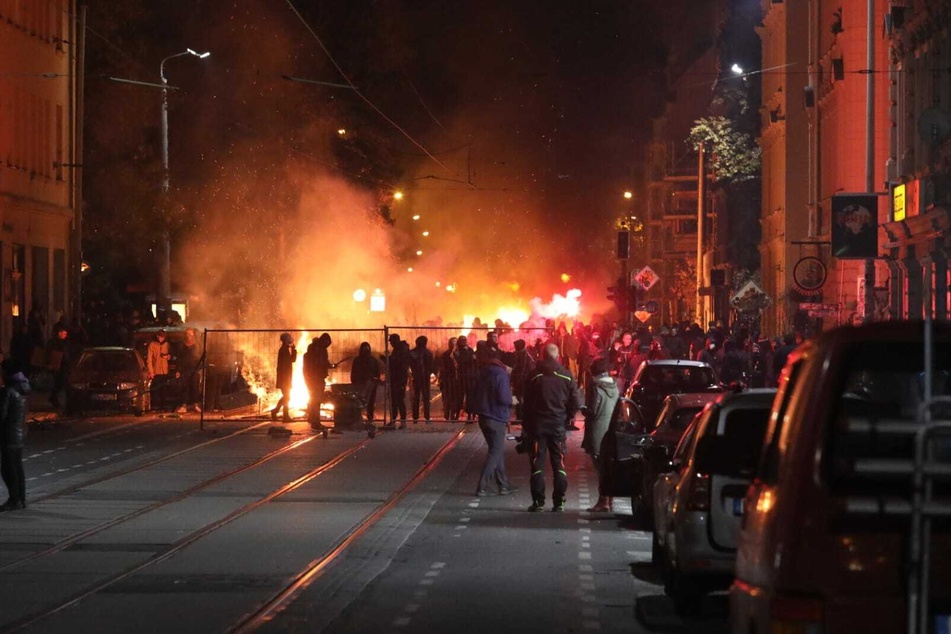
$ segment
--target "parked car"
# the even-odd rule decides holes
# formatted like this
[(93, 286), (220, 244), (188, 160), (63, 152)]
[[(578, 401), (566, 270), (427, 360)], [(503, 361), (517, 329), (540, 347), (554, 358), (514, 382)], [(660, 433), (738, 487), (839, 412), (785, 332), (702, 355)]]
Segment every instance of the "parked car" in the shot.
[(721, 394), (701, 413), (671, 459), (666, 473), (660, 476), (654, 486), (654, 525), (652, 551), (655, 564), (660, 564), (665, 576), (665, 588), (679, 611), (690, 612), (698, 609), (702, 593), (728, 587), (733, 579), (736, 539), (746, 491), (758, 462), (776, 389), (755, 389), (744, 392)]
[(673, 452), (693, 420), (707, 404), (713, 402), (722, 395), (718, 391), (705, 393), (673, 394), (667, 397), (657, 419), (656, 427), (642, 439), (641, 456), (635, 455), (640, 482), (640, 504), (648, 523), (653, 521), (654, 484), (659, 475), (667, 471)]
[(649, 423), (643, 419), (641, 409), (627, 396), (620, 399), (602, 446), (602, 459), (604, 463), (603, 494), (612, 497), (630, 497), (635, 515), (644, 515), (648, 520), (651, 513), (650, 498), (652, 491), (645, 496), (647, 481), (653, 482), (659, 467), (669, 461), (667, 453), (677, 442), (691, 419), (700, 411), (704, 404), (716, 398), (719, 392), (713, 391), (707, 393), (669, 395), (658, 419)]
[(725, 389), (720, 383), (713, 367), (706, 363), (695, 361), (673, 359), (644, 361), (636, 372), (632, 382), (626, 391), (625, 396), (634, 406), (641, 419), (648, 427), (648, 431), (653, 430), (665, 398), (671, 394), (695, 393), (708, 392), (712, 393), (721, 392)]
[[(744, 499), (733, 586), (730, 591), (731, 627), (738, 634), (764, 634), (777, 631), (834, 634), (861, 632), (941, 631), (951, 619), (951, 545), (948, 437), (931, 446), (933, 467), (915, 458), (914, 443), (926, 424), (919, 414), (924, 398), (924, 352), (922, 323), (893, 321), (833, 330), (791, 353), (782, 372), (757, 473)], [(947, 397), (951, 391), (951, 327), (937, 323), (932, 348), (936, 377), (933, 394)], [(933, 485), (918, 489), (932, 498), (919, 509), (944, 516), (924, 525), (912, 521), (915, 469), (926, 479), (936, 479)], [(919, 586), (921, 570), (930, 574), (929, 585)], [(935, 416), (949, 417), (947, 408), (935, 410)], [(922, 550), (924, 533), (929, 534), (928, 550)], [(931, 606), (917, 604), (927, 598)]]
[(140, 354), (135, 349), (120, 347), (94, 347), (83, 350), (68, 379), (66, 406), (67, 412), (76, 414), (95, 409), (131, 411), (137, 415), (142, 415), (151, 408), (150, 383), (145, 364)]

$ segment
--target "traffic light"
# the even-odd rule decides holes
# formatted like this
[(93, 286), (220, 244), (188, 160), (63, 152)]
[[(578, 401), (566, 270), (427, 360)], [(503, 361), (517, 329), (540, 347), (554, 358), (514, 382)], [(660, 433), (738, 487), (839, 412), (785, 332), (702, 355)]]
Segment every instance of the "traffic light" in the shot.
[(617, 231), (617, 259), (622, 260), (628, 260), (630, 253), (630, 231), (622, 229)]
[(627, 287), (628, 304), (631, 308), (636, 310), (639, 306), (638, 301), (639, 290), (636, 284), (632, 284), (628, 289)]

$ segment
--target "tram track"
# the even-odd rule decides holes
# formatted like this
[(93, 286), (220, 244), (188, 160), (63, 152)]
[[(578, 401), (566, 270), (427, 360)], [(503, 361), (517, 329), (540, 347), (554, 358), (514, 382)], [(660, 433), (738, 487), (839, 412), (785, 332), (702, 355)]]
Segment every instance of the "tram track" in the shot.
[(153, 459), (143, 463), (112, 471), (54, 491), (28, 499), (31, 504), (42, 502), (71, 494), (83, 489), (117, 478), (141, 471), (217, 443), (222, 442), (272, 424), (269, 420), (261, 423), (237, 430), (226, 435), (210, 439), (205, 441)]
[(228, 629), (229, 634), (249, 634), (268, 622), (289, 605), (320, 576), (323, 571), (387, 514), (410, 492), (429, 475), (466, 434), (465, 428), (455, 434), (400, 488), (389, 496), (384, 502), (323, 554), (311, 562), (287, 584), (254, 610), (243, 617)]
[(196, 484), (169, 498), (157, 501), (144, 507), (118, 517), (70, 536), (42, 550), (31, 553), (23, 557), (0, 566), (0, 573), (19, 567), (37, 559), (57, 553), (95, 535), (126, 522), (169, 505), (185, 499), (205, 489), (215, 485), (227, 479), (256, 468), (317, 438), (317, 436), (309, 436), (274, 450), (252, 462), (222, 473)]
[[(335, 455), (327, 461), (260, 498), (241, 507), (216, 520), (209, 522), (170, 544), (166, 548), (141, 562), (108, 576), (65, 598), (53, 605), (0, 626), (0, 633), (14, 632), (19, 631), (71, 607), (96, 594), (150, 567), (167, 560), (206, 536), (278, 498), (292, 492), (340, 464), (373, 441), (367, 437), (359, 443)], [(110, 527), (117, 525), (123, 522), (112, 522)], [(76, 539), (71, 542), (75, 543), (82, 540)], [(57, 548), (56, 553), (64, 548)], [(315, 439), (315, 436), (305, 440)]]

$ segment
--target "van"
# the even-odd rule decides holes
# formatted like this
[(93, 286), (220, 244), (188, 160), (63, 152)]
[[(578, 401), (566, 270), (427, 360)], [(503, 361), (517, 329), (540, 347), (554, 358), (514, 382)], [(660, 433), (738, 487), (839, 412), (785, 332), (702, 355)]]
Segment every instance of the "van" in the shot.
[[(923, 322), (886, 322), (831, 331), (792, 352), (782, 373), (755, 476), (746, 493), (737, 546), (735, 577), (730, 591), (731, 627), (736, 634), (828, 634), (919, 631), (943, 632), (951, 620), (951, 544), (947, 519), (951, 514), (951, 496), (946, 436), (931, 447), (938, 466), (928, 470), (934, 486), (927, 486), (929, 518), (920, 534), (912, 529), (916, 435), (925, 424), (920, 414), (924, 400)], [(951, 395), (951, 327), (935, 327), (933, 395)], [(928, 600), (918, 624), (919, 596)], [(935, 417), (951, 415), (946, 406), (934, 409)], [(916, 547), (924, 542), (929, 548), (922, 558)]]

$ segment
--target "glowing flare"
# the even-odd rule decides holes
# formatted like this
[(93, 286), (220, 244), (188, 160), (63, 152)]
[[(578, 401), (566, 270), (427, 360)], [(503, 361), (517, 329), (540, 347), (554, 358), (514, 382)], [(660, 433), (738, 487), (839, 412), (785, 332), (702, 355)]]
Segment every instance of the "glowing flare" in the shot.
[(356, 289), (353, 294), (353, 300), (356, 302), (362, 302), (366, 300), (367, 294), (365, 290), (361, 289)]
[(498, 318), (504, 322), (512, 326), (517, 330), (519, 325), (526, 321), (530, 318), (530, 313), (523, 309), (512, 307), (502, 307), (497, 312)]
[(561, 277), (561, 281), (565, 283), (569, 282), (571, 280), (571, 276), (567, 273), (563, 273), (560, 277)]
[(303, 375), (303, 355), (308, 346), (311, 342), (307, 332), (302, 332), (297, 343), (298, 359), (293, 365), (292, 386), (289, 401), (291, 409), (306, 410), (309, 399), (309, 393)]

